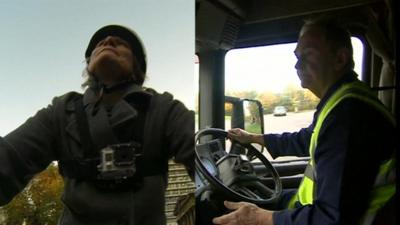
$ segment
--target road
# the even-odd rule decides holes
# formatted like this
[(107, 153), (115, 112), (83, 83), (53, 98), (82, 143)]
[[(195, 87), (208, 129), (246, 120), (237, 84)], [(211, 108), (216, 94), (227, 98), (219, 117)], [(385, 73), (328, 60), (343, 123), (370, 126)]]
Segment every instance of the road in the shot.
[(314, 112), (314, 110), (310, 110), (312, 111), (308, 111), (293, 113), (295, 112), (290, 112), (285, 116), (274, 116), (270, 114), (264, 116), (264, 123), (265, 133), (273, 133), (292, 132), (297, 131), (302, 128), (307, 127), (311, 124)]
[[(274, 116), (270, 114), (264, 116), (264, 129), (265, 129), (264, 133), (273, 133), (294, 132), (299, 130), (302, 128), (307, 127), (311, 124), (314, 112), (314, 110), (309, 110), (311, 111), (306, 111), (294, 113), (295, 112), (290, 112), (285, 116)], [(284, 157), (279, 157), (275, 159), (275, 161), (295, 159), (298, 157), (290, 156), (286, 156)], [(270, 160), (272, 160), (272, 158), (268, 152), (264, 151), (264, 155)]]
[[(264, 133), (273, 133), (292, 132), (297, 131), (302, 128), (307, 127), (311, 124), (314, 112), (314, 109), (309, 111), (298, 112), (296, 113), (292, 112), (288, 112), (286, 116), (273, 116), (272, 114), (264, 115), (264, 129), (265, 129)], [(230, 127), (231, 120), (230, 122), (231, 117), (225, 117), (225, 129), (228, 130), (232, 127)]]
[[(302, 128), (307, 127), (311, 124), (314, 112), (314, 110), (309, 110), (311, 111), (306, 111), (294, 113), (295, 112), (290, 112), (285, 116), (274, 116), (270, 114), (264, 116), (264, 125), (265, 123), (264, 129), (265, 129), (264, 133), (273, 133), (294, 132), (299, 130)], [(225, 129), (228, 130), (230, 129), (230, 117), (226, 117), (225, 124)], [(285, 157), (279, 157), (274, 160), (286, 160), (298, 158), (291, 156), (287, 156)], [(272, 158), (268, 152), (264, 151), (264, 155), (270, 160), (272, 160)], [(228, 150), (231, 142), (227, 141), (227, 148)], [(253, 146), (259, 149), (262, 146), (254, 145)]]

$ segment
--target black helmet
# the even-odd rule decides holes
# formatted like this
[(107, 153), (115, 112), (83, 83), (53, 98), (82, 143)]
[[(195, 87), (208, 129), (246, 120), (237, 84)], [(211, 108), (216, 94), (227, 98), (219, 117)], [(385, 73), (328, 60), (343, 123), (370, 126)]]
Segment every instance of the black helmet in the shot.
[(119, 25), (108, 25), (101, 28), (95, 32), (90, 41), (88, 45), (87, 49), (85, 53), (85, 58), (89, 58), (92, 52), (96, 46), (98, 42), (99, 42), (108, 36), (115, 36), (119, 37), (128, 42), (131, 46), (134, 54), (139, 64), (141, 70), (145, 75), (146, 71), (146, 57), (143, 45), (140, 39), (136, 33), (130, 29)]

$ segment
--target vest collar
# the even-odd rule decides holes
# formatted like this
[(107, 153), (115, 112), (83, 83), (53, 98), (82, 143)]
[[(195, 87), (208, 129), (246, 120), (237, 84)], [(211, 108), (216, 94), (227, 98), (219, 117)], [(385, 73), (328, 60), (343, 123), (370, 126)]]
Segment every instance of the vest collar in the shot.
[(331, 97), (338, 88), (344, 84), (352, 82), (357, 80), (357, 74), (353, 71), (347, 73), (335, 83), (330, 87), (322, 99), (321, 99), (316, 108), (316, 112), (318, 113), (322, 108), (325, 104), (327, 100)]

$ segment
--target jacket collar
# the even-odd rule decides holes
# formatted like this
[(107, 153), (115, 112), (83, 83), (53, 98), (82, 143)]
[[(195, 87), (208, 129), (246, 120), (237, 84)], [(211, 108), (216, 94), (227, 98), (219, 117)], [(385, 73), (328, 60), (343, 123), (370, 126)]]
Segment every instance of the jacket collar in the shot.
[[(115, 104), (112, 111), (112, 115), (110, 118), (110, 123), (113, 128), (127, 121), (136, 117), (137, 113), (136, 109), (129, 104), (131, 98), (140, 97), (140, 99), (150, 102), (153, 92), (149, 91), (145, 88), (141, 86), (134, 84), (129, 84), (126, 88), (123, 99)], [(95, 89), (89, 88), (84, 92), (83, 99), (83, 103), (86, 111), (91, 112), (98, 98)], [(76, 117), (72, 117), (69, 121), (66, 127), (66, 132), (70, 134), (76, 141), (80, 142), (80, 138), (77, 129), (77, 124)], [(67, 110), (73, 111), (77, 110), (75, 108), (74, 101), (70, 101), (67, 106)], [(92, 120), (93, 118), (92, 114), (88, 112), (88, 120)]]
[[(123, 95), (123, 99), (125, 99), (131, 96), (139, 96), (144, 97), (144, 99), (148, 101), (154, 95), (150, 92), (146, 91), (146, 88), (143, 87), (133, 83), (132, 83), (124, 87), (123, 88), (125, 93)], [(89, 104), (95, 104), (98, 99), (98, 95), (97, 93), (98, 91), (92, 88), (88, 88), (84, 93), (83, 98), (83, 103), (85, 107)]]

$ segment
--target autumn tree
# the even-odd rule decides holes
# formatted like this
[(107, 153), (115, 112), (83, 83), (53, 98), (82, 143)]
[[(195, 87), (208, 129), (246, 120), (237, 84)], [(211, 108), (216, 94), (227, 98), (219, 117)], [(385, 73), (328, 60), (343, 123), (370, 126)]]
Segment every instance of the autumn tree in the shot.
[(225, 107), (224, 105), (225, 109), (225, 116), (232, 116), (232, 113), (233, 107), (232, 103), (225, 103)]
[(304, 93), (304, 101), (306, 105), (305, 109), (314, 109), (319, 102), (319, 98), (314, 95), (311, 91), (307, 90), (305, 90)]
[(264, 113), (271, 113), (273, 112), (273, 108), (277, 105), (278, 101), (278, 97), (275, 93), (269, 92), (264, 92), (259, 95), (258, 99), (261, 103), (264, 109)]
[(1, 209), (6, 217), (5, 225), (18, 225), (22, 224), (31, 225), (52, 225), (56, 224), (63, 208), (60, 197), (63, 189), (63, 183), (62, 179), (58, 173), (58, 166), (52, 163), (46, 170), (35, 176), (22, 192), (17, 195), (10, 203)]
[[(258, 97), (258, 93), (255, 91), (242, 91), (238, 92), (228, 92), (227, 91), (226, 96), (230, 96), (245, 99), (257, 99)], [(232, 108), (233, 106), (234, 105), (225, 103), (225, 115), (231, 116), (232, 114)]]

